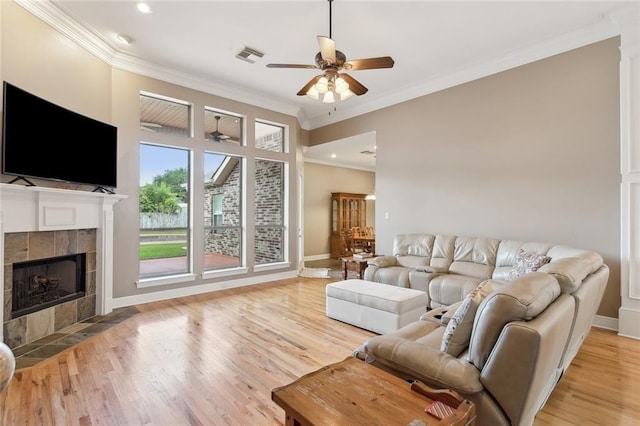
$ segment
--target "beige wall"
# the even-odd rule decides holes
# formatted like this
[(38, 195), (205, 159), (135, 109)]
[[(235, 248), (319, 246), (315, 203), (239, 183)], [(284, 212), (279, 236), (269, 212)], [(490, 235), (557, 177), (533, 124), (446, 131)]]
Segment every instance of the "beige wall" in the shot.
[[(296, 159), (298, 138), (301, 132), (296, 118), (183, 87), (112, 68), (72, 42), (13, 2), (1, 2), (2, 62), (1, 75), (3, 79), (63, 106), (117, 126), (118, 130), (118, 187), (116, 192), (128, 197), (115, 205), (114, 266), (113, 298), (117, 298), (204, 284), (200, 274), (192, 282), (140, 289), (134, 284), (138, 279), (138, 188), (139, 180), (138, 157), (139, 142), (149, 135), (139, 130), (139, 92), (146, 91), (195, 103), (193, 111), (200, 111), (206, 105), (246, 116), (247, 140), (253, 140), (253, 123), (256, 118), (289, 126), (290, 153), (262, 153), (262, 157), (289, 162), (289, 204), (288, 213), (290, 218), (289, 241), (291, 266), (274, 272), (296, 272), (298, 265), (298, 193)], [(194, 176), (205, 176), (202, 167), (202, 153), (204, 149), (215, 150), (214, 146), (204, 138), (203, 114), (194, 114), (194, 134), (203, 136), (193, 138), (187, 142), (194, 153)], [(246, 181), (246, 211), (248, 224), (253, 220), (253, 182)], [(196, 220), (194, 226), (194, 246), (202, 248), (203, 224)], [(61, 135), (33, 126), (34, 137), (48, 137), (54, 143)], [(223, 278), (209, 279), (205, 282), (220, 282), (273, 273), (268, 271)], [(229, 148), (252, 158), (258, 154), (253, 146)], [(185, 140), (176, 141), (169, 135), (158, 135), (159, 142), (184, 146)], [(247, 225), (247, 246), (252, 248), (253, 238), (251, 227)], [(193, 212), (203, 211), (202, 199), (195, 199)], [(79, 187), (43, 181), (37, 183), (43, 186)], [(201, 271), (202, 259), (194, 257), (194, 271)], [(247, 161), (247, 171), (253, 168), (252, 161)], [(248, 258), (247, 267), (251, 270), (253, 260)], [(203, 185), (203, 181), (195, 178), (195, 185)], [(3, 182), (12, 177), (3, 176)], [(95, 161), (99, 160), (99, 149)]]
[(619, 92), (618, 83), (619, 41), (617, 37), (358, 117), (311, 132), (310, 145), (375, 130), (377, 135), (376, 198), (377, 252), (390, 253), (394, 234), (405, 232), (426, 232), (551, 242), (599, 251), (611, 269), (611, 276), (598, 314), (616, 318), (620, 300), (620, 197)]
[[(375, 190), (375, 174), (371, 172), (305, 162), (304, 167), (304, 258), (329, 258), (330, 254), (331, 192), (342, 192), (368, 194)], [(367, 201), (367, 225), (375, 226), (375, 201)]]
[[(2, 64), (0, 78), (69, 109), (74, 110), (101, 121), (111, 122), (111, 67), (62, 35), (15, 3), (2, 1), (1, 14), (2, 43), (1, 48)], [(35, 120), (31, 130), (35, 137), (58, 137), (48, 129), (37, 128)]]

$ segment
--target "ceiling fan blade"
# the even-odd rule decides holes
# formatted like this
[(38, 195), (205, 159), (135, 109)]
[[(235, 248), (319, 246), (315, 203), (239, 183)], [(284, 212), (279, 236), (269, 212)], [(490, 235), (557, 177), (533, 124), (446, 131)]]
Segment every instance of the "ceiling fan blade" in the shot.
[(362, 70), (369, 69), (392, 68), (394, 65), (394, 60), (388, 56), (384, 56), (386, 57), (368, 58), (364, 59), (350, 60), (344, 63), (344, 69), (349, 70)]
[(312, 69), (317, 69), (317, 65), (296, 64), (267, 64), (266, 67), (271, 68), (293, 68)]
[(350, 91), (359, 96), (365, 94), (368, 90), (368, 89), (352, 77), (347, 74), (341, 72), (340, 76), (348, 83)]
[(297, 94), (299, 96), (304, 96), (311, 87), (318, 82), (318, 81), (322, 76), (323, 75), (318, 75), (309, 81)]
[(210, 136), (214, 141), (219, 142), (227, 140), (231, 138), (230, 136), (223, 134), (222, 133), (218, 131), (213, 131)]
[(336, 63), (336, 55), (335, 42), (331, 38), (324, 36), (317, 36), (318, 41), (322, 58), (326, 61), (328, 61), (331, 63)]
[(152, 122), (140, 122), (141, 126), (151, 128), (162, 128), (163, 126), (161, 124)]

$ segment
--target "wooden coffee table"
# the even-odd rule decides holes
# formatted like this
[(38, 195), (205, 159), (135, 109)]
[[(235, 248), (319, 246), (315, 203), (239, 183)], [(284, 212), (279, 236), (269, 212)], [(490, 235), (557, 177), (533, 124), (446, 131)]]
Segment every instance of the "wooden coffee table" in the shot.
[(357, 259), (352, 256), (345, 257), (341, 257), (340, 259), (343, 265), (343, 269), (342, 276), (345, 281), (348, 275), (348, 271), (351, 270), (357, 272), (359, 279), (363, 279), (364, 272), (368, 265), (368, 261), (373, 259), (377, 256), (361, 259)]
[[(285, 386), (273, 389), (272, 400), (285, 410), (285, 425), (394, 425), (454, 425), (458, 426), (475, 424), (475, 405), (452, 391), (440, 391), (429, 388), (420, 383), (411, 384), (404, 380), (354, 357), (349, 357), (343, 361), (329, 365), (306, 375)], [(424, 411), (435, 400), (439, 400), (456, 409), (454, 413), (440, 420)]]

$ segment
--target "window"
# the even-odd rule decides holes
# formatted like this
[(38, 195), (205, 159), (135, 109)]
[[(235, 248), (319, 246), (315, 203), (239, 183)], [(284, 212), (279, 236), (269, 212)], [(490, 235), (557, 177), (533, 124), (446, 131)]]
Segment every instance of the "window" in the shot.
[(243, 145), (242, 129), (243, 127), (243, 119), (237, 116), (224, 113), (206, 107), (204, 113), (204, 119), (205, 139), (209, 140), (213, 142), (234, 144), (235, 145)]
[(285, 152), (285, 148), (284, 127), (264, 122), (256, 121), (255, 124), (255, 144), (256, 148), (275, 152)]
[(189, 104), (185, 102), (148, 94), (140, 94), (140, 129), (150, 133), (161, 133), (187, 137), (191, 137), (191, 109)]
[(255, 164), (255, 244), (254, 252), (256, 264), (281, 262), (285, 260), (285, 168), (285, 164), (281, 162), (261, 159), (256, 159)]
[(204, 183), (204, 270), (212, 270), (224, 268), (237, 267), (242, 264), (242, 175), (242, 158), (223, 154), (205, 152), (204, 157), (205, 170)]
[[(197, 114), (190, 102), (149, 93), (140, 93), (140, 130), (139, 135), (140, 183), (139, 198), (140, 202), (139, 251), (140, 278), (138, 288), (212, 279), (248, 273), (249, 265), (260, 271), (287, 268), (288, 264), (287, 179), (289, 155), (283, 155), (287, 149), (286, 125), (250, 120), (255, 126), (255, 146), (247, 147), (245, 118), (240, 114), (205, 105)], [(255, 209), (252, 222), (246, 215), (247, 200), (251, 200)], [(194, 128), (202, 129), (194, 136)], [(248, 236), (252, 237), (251, 244), (247, 245)]]
[(139, 256), (140, 278), (148, 278), (190, 272), (189, 249), (190, 245), (189, 202), (189, 187), (190, 151), (185, 149), (141, 143), (139, 148), (140, 168), (139, 208), (140, 214)]
[(224, 194), (218, 193), (220, 194), (214, 194), (212, 198), (213, 221), (213, 226), (221, 226), (223, 222), (222, 221), (222, 203)]

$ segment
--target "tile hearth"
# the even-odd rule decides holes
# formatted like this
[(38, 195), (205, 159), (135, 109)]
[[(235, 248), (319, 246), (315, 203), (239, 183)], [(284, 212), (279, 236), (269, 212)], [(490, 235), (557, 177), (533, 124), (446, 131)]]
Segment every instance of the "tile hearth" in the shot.
[(108, 315), (92, 317), (72, 325), (40, 339), (13, 349), (14, 356), (16, 357), (16, 370), (32, 366), (64, 351), (126, 320), (139, 313), (139, 310), (135, 306), (116, 309)]

